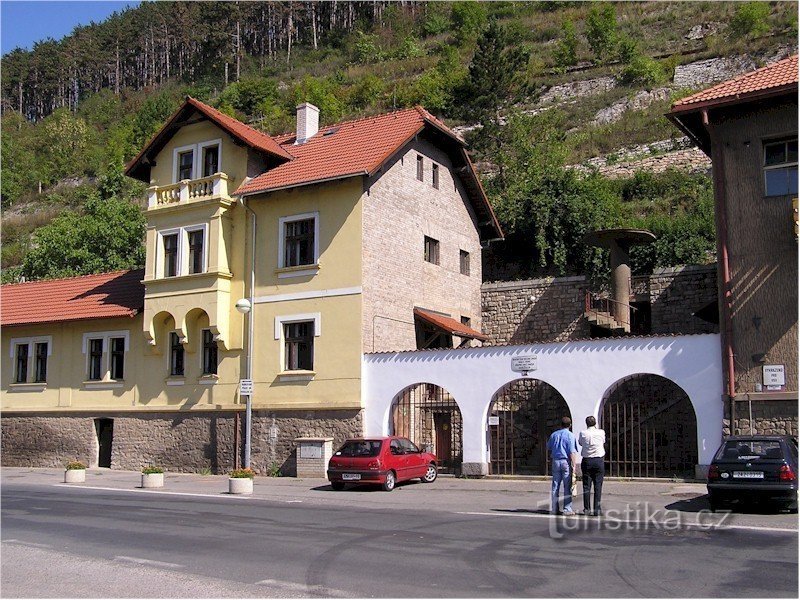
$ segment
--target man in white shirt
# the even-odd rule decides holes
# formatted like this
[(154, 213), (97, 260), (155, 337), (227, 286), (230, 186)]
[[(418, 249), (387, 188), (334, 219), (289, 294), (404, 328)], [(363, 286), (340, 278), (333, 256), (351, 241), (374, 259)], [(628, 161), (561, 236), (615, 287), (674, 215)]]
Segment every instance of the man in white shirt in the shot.
[[(593, 415), (585, 418), (587, 429), (580, 432), (578, 441), (581, 448), (582, 460), (581, 464), (583, 488), (584, 515), (601, 516), (601, 499), (602, 485), (604, 476), (605, 436), (605, 431), (596, 427), (596, 419)], [(592, 484), (594, 488), (594, 496), (593, 513), (590, 509), (590, 495)]]

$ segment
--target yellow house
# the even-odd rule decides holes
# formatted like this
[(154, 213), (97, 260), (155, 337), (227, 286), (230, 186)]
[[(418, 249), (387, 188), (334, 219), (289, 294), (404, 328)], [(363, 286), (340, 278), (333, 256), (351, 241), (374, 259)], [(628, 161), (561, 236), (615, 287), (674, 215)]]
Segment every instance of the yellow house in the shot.
[[(249, 455), (257, 472), (279, 467), (285, 474), (294, 474), (296, 437), (334, 437), (334, 443), (362, 434), (361, 356), (367, 352), (453, 346), (486, 339), (480, 333), (481, 244), (503, 236), (461, 141), (424, 109), (416, 108), (318, 128), (318, 108), (306, 103), (298, 107), (296, 133), (270, 137), (190, 97), (127, 167), (126, 174), (148, 184), (145, 270), (2, 287), (2, 351), (8, 354), (2, 370), (2, 460), (5, 465), (57, 465), (75, 457), (96, 465), (132, 469), (154, 462), (175, 470), (227, 470)], [(245, 452), (245, 399), (240, 394), (240, 379), (252, 380), (251, 455)], [(45, 308), (35, 300), (50, 295), (53, 299)]]

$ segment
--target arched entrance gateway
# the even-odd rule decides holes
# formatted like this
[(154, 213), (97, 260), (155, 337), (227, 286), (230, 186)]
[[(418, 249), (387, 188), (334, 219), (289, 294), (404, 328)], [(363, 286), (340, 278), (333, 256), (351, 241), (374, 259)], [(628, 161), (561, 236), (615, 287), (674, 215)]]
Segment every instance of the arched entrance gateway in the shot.
[(606, 430), (607, 446), (606, 463), (608, 475), (627, 477), (681, 477), (694, 475), (694, 466), (698, 463), (697, 423), (694, 409), (688, 395), (675, 383), (659, 375), (637, 374), (625, 378), (613, 386), (603, 402), (600, 418), (601, 426)]
[(561, 394), (551, 385), (535, 379), (518, 379), (505, 385), (493, 396), (488, 415), (488, 423), (490, 446), (490, 474), (545, 475), (550, 473), (550, 464), (547, 457), (547, 441), (550, 434), (559, 427), (562, 416), (571, 416), (569, 408)]
[(428, 383), (418, 383), (406, 388), (395, 397), (392, 405), (390, 430), (395, 435), (406, 437), (422, 448), (435, 454), (440, 472), (451, 473), (459, 473), (463, 457), (462, 442), (463, 431), (461, 411), (453, 396), (444, 388)]

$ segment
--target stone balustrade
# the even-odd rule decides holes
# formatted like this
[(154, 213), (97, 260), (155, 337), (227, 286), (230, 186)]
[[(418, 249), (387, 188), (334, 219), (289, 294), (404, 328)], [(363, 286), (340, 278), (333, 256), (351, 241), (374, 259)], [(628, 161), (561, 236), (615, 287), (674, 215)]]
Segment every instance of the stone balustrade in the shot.
[(162, 186), (152, 186), (147, 190), (148, 198), (148, 209), (158, 208), (169, 205), (202, 200), (218, 197), (228, 198), (228, 183), (231, 179), (224, 173), (218, 172), (210, 176), (191, 180), (182, 180), (178, 183)]

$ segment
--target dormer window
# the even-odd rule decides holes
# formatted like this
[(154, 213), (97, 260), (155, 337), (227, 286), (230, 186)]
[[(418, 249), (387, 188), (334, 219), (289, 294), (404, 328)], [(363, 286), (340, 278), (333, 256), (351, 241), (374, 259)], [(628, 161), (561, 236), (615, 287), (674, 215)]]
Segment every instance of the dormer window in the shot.
[(188, 180), (193, 179), (193, 168), (194, 152), (192, 150), (179, 153), (179, 167), (178, 180)]

